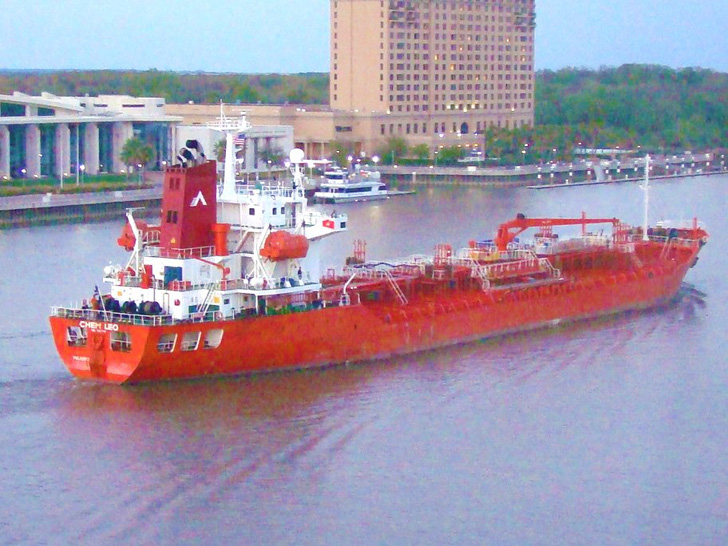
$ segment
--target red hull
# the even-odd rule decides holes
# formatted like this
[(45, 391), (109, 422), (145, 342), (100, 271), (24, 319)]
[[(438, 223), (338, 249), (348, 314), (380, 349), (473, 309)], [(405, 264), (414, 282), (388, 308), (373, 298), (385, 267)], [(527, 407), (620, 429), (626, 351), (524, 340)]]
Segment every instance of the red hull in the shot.
[[(417, 296), (404, 306), (392, 301), (329, 308), (277, 316), (260, 316), (234, 320), (154, 326), (119, 324), (113, 327), (130, 335), (131, 347), (127, 353), (113, 349), (107, 323), (97, 323), (85, 346), (71, 346), (67, 340), (68, 327), (79, 326), (83, 319), (52, 316), (50, 321), (57, 348), (69, 371), (76, 377), (118, 383), (184, 378), (310, 367), (385, 358), (571, 321), (656, 306), (670, 301), (675, 295), (696, 253), (697, 249), (683, 260), (667, 262), (665, 267), (587, 276), (583, 280), (566, 282), (556, 286), (535, 286), (509, 291), (456, 290)], [(183, 350), (178, 342), (171, 352), (159, 352), (158, 345), (161, 335), (200, 332), (202, 340), (212, 330), (223, 330), (218, 347)]]

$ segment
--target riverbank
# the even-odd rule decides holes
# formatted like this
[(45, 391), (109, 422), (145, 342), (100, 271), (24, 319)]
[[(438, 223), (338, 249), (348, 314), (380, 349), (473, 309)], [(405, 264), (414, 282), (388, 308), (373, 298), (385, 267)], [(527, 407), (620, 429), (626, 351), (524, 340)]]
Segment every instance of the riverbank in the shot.
[[(554, 186), (590, 183), (606, 183), (644, 178), (645, 157), (606, 160), (590, 159), (580, 159), (570, 162), (554, 162), (543, 164), (512, 166), (488, 166), (476, 165), (449, 167), (435, 165), (421, 166), (407, 166), (399, 165), (378, 167), (383, 179), (390, 187), (426, 185), (452, 185), (498, 187), (541, 186)], [(716, 160), (713, 154), (686, 154), (678, 156), (659, 156), (651, 158), (651, 177), (673, 178), (726, 173), (725, 164)]]
[(150, 213), (156, 213), (161, 208), (161, 186), (147, 189), (104, 192), (95, 192), (72, 194), (30, 194), (0, 198), (0, 229), (69, 223), (98, 221), (124, 217), (127, 208), (145, 208)]
[[(577, 182), (546, 183), (537, 185), (529, 185), (528, 188), (538, 190), (564, 188), (576, 187), (593, 185), (614, 184), (636, 182), (641, 183), (645, 181), (644, 177), (637, 178), (633, 177), (627, 177), (623, 178), (611, 178), (604, 180), (596, 180)], [(650, 176), (650, 182), (684, 178), (701, 177), (705, 177), (725, 174), (725, 171), (716, 171), (714, 172), (701, 172), (689, 174), (677, 174)]]
[[(642, 181), (644, 177), (644, 165), (640, 160), (597, 163), (586, 160), (572, 163), (483, 168), (473, 167), (382, 167), (378, 169), (390, 188), (390, 195), (411, 194), (417, 186), (523, 187), (543, 189)], [(0, 198), (0, 229), (79, 222), (92, 222), (124, 217), (126, 210), (131, 207), (147, 209), (142, 214), (155, 216), (161, 208), (162, 184), (161, 172), (145, 180), (152, 183), (152, 188), (103, 192), (30, 194)], [(721, 174), (726, 173), (707, 162), (678, 162), (686, 158), (656, 163), (651, 175), (652, 181)]]

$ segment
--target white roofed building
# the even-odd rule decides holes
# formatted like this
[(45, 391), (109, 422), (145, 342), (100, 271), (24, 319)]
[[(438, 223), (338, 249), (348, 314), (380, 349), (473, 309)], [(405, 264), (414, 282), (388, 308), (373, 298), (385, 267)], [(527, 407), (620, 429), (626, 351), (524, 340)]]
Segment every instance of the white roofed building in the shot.
[(90, 174), (125, 172), (126, 167), (120, 160), (120, 152), (128, 138), (137, 137), (153, 147), (154, 156), (148, 168), (161, 168), (174, 157), (175, 129), (181, 118), (165, 115), (165, 100), (161, 98), (140, 98), (123, 95), (102, 95), (94, 97), (60, 97), (46, 92), (36, 97), (15, 91), (12, 95), (0, 95), (0, 179), (52, 177), (74, 175), (80, 171)]

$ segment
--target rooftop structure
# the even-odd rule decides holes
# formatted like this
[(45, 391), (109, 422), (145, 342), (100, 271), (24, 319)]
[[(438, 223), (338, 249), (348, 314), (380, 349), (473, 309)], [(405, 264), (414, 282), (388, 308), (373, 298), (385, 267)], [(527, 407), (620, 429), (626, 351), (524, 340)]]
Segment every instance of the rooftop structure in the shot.
[(166, 115), (164, 98), (139, 98), (123, 95), (103, 95), (95, 97), (59, 97), (46, 92), (37, 97), (14, 91), (13, 95), (0, 95), (0, 180), (11, 178), (32, 178), (44, 176), (68, 176), (80, 173), (121, 172), (126, 168), (119, 156), (125, 142), (135, 136), (152, 145), (155, 154), (151, 166), (160, 167), (173, 156), (173, 135), (175, 124), (180, 122), (181, 118)]

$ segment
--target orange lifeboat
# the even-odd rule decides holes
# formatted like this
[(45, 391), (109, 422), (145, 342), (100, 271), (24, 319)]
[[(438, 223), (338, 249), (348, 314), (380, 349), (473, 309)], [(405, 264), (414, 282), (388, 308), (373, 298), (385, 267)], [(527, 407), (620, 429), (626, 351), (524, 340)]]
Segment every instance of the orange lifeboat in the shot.
[(306, 256), (309, 248), (309, 241), (304, 235), (293, 235), (285, 230), (271, 232), (265, 242), (260, 252), (261, 256), (268, 258), (273, 261), (302, 258)]
[[(136, 220), (136, 224), (142, 238), (142, 240), (148, 243), (153, 243), (159, 240), (159, 226), (150, 226), (145, 222), (140, 220)], [(128, 251), (133, 251), (136, 239), (133, 232), (131, 225), (127, 222), (122, 230), (121, 234), (117, 239), (117, 244)]]

